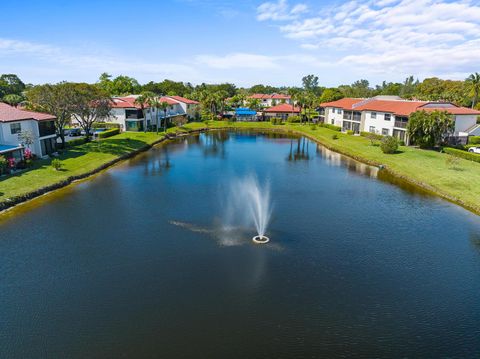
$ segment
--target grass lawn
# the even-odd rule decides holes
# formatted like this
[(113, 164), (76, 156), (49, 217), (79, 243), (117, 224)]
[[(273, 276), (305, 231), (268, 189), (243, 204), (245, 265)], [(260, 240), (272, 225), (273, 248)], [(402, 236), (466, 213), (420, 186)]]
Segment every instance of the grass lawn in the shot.
[[(167, 133), (184, 132), (206, 128), (217, 129), (226, 128), (275, 130), (280, 131), (290, 131), (306, 135), (316, 140), (331, 149), (368, 163), (385, 165), (390, 172), (422, 186), (439, 195), (461, 204), (470, 209), (480, 214), (480, 164), (460, 158), (455, 169), (449, 167), (446, 161), (449, 155), (433, 151), (422, 150), (410, 147), (400, 147), (399, 154), (383, 154), (378, 146), (372, 146), (368, 139), (358, 136), (351, 136), (320, 127), (313, 128), (309, 125), (292, 124), (280, 125), (275, 126), (267, 122), (248, 122), (231, 123), (220, 121), (207, 123), (189, 123), (182, 129), (170, 128)], [(67, 151), (59, 157), (65, 165), (62, 171), (55, 171), (50, 165), (51, 159), (37, 161), (34, 168), (15, 176), (0, 179), (0, 202), (66, 180), (70, 177), (87, 173), (121, 156), (161, 140), (166, 134), (127, 132), (105, 139), (75, 147)], [(339, 139), (332, 139), (333, 134), (337, 135)]]

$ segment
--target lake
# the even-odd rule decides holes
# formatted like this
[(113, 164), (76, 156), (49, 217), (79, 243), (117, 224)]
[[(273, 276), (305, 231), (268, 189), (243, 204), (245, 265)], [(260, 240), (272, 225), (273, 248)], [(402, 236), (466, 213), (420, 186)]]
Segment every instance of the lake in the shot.
[[(389, 178), (385, 172), (338, 155), (306, 139), (258, 133), (222, 131), (186, 137), (155, 148), (87, 180), (21, 206), (0, 217), (0, 358), (204, 358), (383, 357), (475, 357), (480, 355), (480, 217), (457, 206)], [(273, 210), (267, 233), (271, 240), (267, 245), (254, 244), (255, 227), (243, 224), (226, 237), (220, 231), (237, 180), (255, 175), (261, 185), (269, 185)]]

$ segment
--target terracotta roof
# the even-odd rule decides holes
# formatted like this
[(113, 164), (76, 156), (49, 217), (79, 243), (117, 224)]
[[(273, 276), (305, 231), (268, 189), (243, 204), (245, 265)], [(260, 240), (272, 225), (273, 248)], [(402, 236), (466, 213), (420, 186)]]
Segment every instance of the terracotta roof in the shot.
[(30, 111), (19, 109), (4, 103), (0, 103), (0, 122), (10, 122), (24, 120), (33, 120), (39, 121), (50, 120), (54, 120), (56, 117), (52, 115), (44, 113)]
[(249, 98), (258, 99), (291, 99), (291, 96), (283, 94), (254, 94), (250, 96), (249, 97)]
[(473, 109), (464, 107), (459, 107), (453, 106), (455, 107), (439, 107), (437, 108), (433, 107), (423, 108), (421, 107), (417, 109), (419, 110), (432, 111), (438, 110), (439, 111), (445, 111), (449, 113), (449, 114), (460, 115), (480, 115), (480, 111), (478, 110)]
[[(114, 97), (112, 107), (115, 108), (132, 108), (141, 109), (140, 105), (135, 103), (136, 97), (134, 96), (127, 96), (123, 97)], [(171, 96), (169, 97), (161, 97), (158, 102), (166, 102), (170, 105), (173, 105), (178, 104), (178, 101), (171, 98)], [(143, 108), (150, 108), (149, 104), (145, 103)]]
[(374, 111), (390, 113), (397, 115), (403, 116), (407, 116), (416, 111), (421, 106), (425, 105), (428, 102), (418, 101), (400, 101), (396, 100), (392, 101), (384, 100), (372, 100), (364, 104), (354, 108), (354, 110), (359, 111)]
[(169, 104), (169, 105), (173, 105), (178, 104), (179, 101), (177, 100), (175, 100), (169, 97), (161, 97), (159, 100), (160, 104), (161, 102), (165, 102)]
[(352, 106), (356, 104), (365, 100), (366, 99), (354, 98), (342, 98), (342, 99), (335, 101), (322, 103), (321, 102), (320, 107), (332, 107), (341, 108), (347, 110), (353, 110)]
[(194, 100), (189, 99), (179, 96), (168, 96), (168, 97), (180, 102), (182, 102), (188, 104), (199, 104), (199, 102)]
[(264, 112), (271, 113), (293, 113), (291, 112), (299, 113), (300, 111), (300, 109), (299, 108), (289, 104), (281, 104), (274, 106), (264, 110)]

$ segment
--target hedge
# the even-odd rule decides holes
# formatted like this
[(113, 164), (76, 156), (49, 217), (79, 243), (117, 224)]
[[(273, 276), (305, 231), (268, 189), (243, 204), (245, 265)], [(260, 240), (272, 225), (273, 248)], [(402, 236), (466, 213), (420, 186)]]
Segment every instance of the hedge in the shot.
[(469, 137), (468, 138), (468, 144), (474, 145), (476, 144), (480, 144), (480, 136), (471, 136)]
[(320, 123), (319, 126), (327, 128), (331, 130), (332, 130), (336, 131), (341, 132), (342, 128), (338, 126), (333, 125), (324, 123)]
[(300, 123), (301, 121), (301, 117), (297, 115), (290, 115), (289, 117), (288, 115), (287, 122), (290, 123)]
[(92, 128), (95, 129), (99, 128), (112, 129), (120, 128), (120, 124), (118, 123), (100, 122), (96, 122), (92, 124)]
[(448, 147), (442, 148), (445, 153), (458, 157), (480, 163), (480, 154), (477, 154), (457, 149)]
[(73, 147), (84, 144), (86, 141), (87, 140), (83, 137), (75, 139), (66, 142), (66, 147)]
[(98, 135), (99, 138), (107, 138), (116, 135), (120, 133), (120, 129), (118, 128), (114, 128), (116, 129), (112, 129), (102, 132), (101, 131)]
[(276, 125), (282, 125), (283, 121), (282, 118), (277, 117), (274, 117), (270, 118), (270, 120), (271, 124)]

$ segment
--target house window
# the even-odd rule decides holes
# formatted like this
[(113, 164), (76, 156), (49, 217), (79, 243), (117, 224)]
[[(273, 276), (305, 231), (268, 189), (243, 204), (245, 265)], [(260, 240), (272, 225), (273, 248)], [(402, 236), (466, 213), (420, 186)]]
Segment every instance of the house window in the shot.
[(11, 134), (17, 134), (21, 132), (21, 123), (12, 123), (11, 125), (10, 123)]
[(334, 125), (334, 119), (332, 119), (331, 122), (332, 125)]
[(385, 121), (390, 121), (391, 119), (391, 115), (389, 114), (385, 114), (385, 118), (384, 116)]
[(338, 108), (340, 109), (337, 109), (337, 113), (340, 114), (342, 114), (342, 109)]
[(374, 126), (370, 126), (369, 128), (369, 132), (373, 133), (377, 132), (375, 130), (375, 127)]
[(385, 128), (382, 128), (382, 135), (387, 136), (389, 135), (389, 130)]
[(371, 112), (371, 117), (372, 119), (376, 119), (376, 112)]

